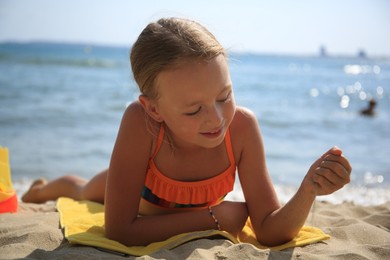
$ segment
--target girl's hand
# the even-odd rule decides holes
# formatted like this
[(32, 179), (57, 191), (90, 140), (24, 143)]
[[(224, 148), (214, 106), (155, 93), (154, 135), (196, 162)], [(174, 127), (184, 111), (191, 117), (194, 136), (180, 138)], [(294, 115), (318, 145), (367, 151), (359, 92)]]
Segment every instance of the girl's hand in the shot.
[(327, 195), (332, 193), (340, 189), (346, 184), (350, 182), (350, 176), (352, 169), (348, 160), (342, 153), (342, 150), (337, 147), (333, 147), (316, 161), (310, 168), (302, 183), (301, 189), (302, 188), (315, 196), (320, 195)]
[(218, 220), (222, 230), (226, 231), (232, 234), (238, 234), (242, 230), (245, 225), (246, 221), (248, 217), (248, 212), (246, 204), (247, 203), (241, 202), (224, 201), (216, 206), (212, 207), (213, 212), (215, 216)]

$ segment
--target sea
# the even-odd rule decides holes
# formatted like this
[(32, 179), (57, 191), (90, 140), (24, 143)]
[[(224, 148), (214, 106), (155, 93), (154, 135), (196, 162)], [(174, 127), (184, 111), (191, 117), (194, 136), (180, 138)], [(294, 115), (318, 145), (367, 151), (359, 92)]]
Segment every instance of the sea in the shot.
[[(245, 53), (231, 53), (229, 55), (229, 65), (237, 105), (244, 106), (254, 111), (257, 116), (264, 140), (268, 170), (280, 200), (285, 203), (293, 196), (312, 163), (320, 156), (335, 145), (341, 148), (353, 167), (350, 184), (334, 194), (317, 198), (332, 203), (350, 202), (361, 205), (377, 205), (390, 201), (390, 57), (368, 57), (308, 55), (304, 56)], [(13, 184), (19, 196), (26, 191), (33, 180), (42, 177), (50, 180), (65, 174), (75, 174), (89, 179), (108, 166), (122, 115), (127, 105), (138, 98), (139, 93), (131, 72), (129, 61), (129, 51), (132, 45), (121, 47), (41, 42), (23, 43), (9, 43), (0, 43), (0, 145), (9, 149)], [(367, 108), (370, 99), (375, 99), (377, 103), (374, 116), (362, 116), (360, 110)], [(243, 195), (237, 178), (234, 191), (229, 194), (229, 199), (242, 200)]]

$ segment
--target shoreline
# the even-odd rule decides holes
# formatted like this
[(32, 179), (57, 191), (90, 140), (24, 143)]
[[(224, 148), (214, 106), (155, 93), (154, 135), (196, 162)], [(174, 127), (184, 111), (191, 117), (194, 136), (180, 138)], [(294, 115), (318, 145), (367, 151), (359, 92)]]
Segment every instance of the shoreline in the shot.
[[(390, 202), (374, 206), (362, 206), (347, 202), (336, 204), (317, 201), (307, 220), (307, 224), (318, 227), (331, 236), (329, 240), (305, 246), (278, 251), (267, 250), (260, 250), (249, 244), (241, 243), (236, 245), (225, 239), (201, 239), (189, 242), (171, 250), (162, 250), (150, 255), (146, 259), (215, 259), (240, 259), (244, 256), (248, 259), (268, 258), (287, 259), (295, 258), (306, 259), (350, 258), (369, 259), (385, 259), (390, 257)], [(28, 258), (67, 258), (71, 255), (77, 258), (97, 259), (96, 258), (110, 259), (122, 257), (118, 255), (101, 251), (93, 247), (74, 245), (69, 244), (59, 226), (59, 214), (56, 210), (54, 202), (42, 204), (33, 204), (20, 202), (18, 213), (10, 213), (0, 214), (0, 250), (2, 259)], [(135, 259), (131, 255), (128, 259)]]

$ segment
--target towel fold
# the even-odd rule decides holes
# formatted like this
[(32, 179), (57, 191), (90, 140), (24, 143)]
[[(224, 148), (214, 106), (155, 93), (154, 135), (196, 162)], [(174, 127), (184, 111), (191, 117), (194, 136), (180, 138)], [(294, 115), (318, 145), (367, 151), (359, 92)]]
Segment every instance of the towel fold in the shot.
[(146, 246), (136, 246), (128, 247), (116, 241), (106, 238), (104, 234), (104, 205), (89, 201), (77, 201), (67, 198), (59, 198), (57, 202), (57, 209), (60, 214), (60, 226), (64, 229), (65, 237), (71, 243), (92, 246), (125, 254), (139, 256), (151, 254), (161, 249), (172, 249), (180, 245), (190, 241), (202, 238), (221, 237), (231, 240), (234, 243), (249, 243), (261, 249), (281, 250), (292, 247), (303, 246), (331, 238), (330, 236), (324, 233), (319, 229), (314, 227), (304, 226), (295, 238), (291, 241), (285, 244), (274, 247), (267, 247), (263, 246), (258, 242), (252, 229), (249, 220), (241, 233), (236, 237), (224, 231), (210, 230), (185, 233), (174, 236), (164, 241), (152, 243)]

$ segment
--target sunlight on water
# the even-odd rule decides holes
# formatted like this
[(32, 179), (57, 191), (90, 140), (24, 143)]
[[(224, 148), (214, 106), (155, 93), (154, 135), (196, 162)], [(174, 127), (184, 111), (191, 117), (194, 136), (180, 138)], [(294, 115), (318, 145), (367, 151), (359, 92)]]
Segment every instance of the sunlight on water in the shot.
[(350, 100), (349, 96), (348, 95), (344, 95), (342, 97), (341, 96), (340, 107), (344, 109), (347, 108), (348, 108)]
[(344, 66), (344, 72), (347, 74), (357, 75), (360, 74), (367, 74), (369, 73), (380, 74), (381, 70), (380, 66), (376, 65), (372, 66), (366, 65), (359, 65), (355, 64), (351, 65), (349, 64)]
[(319, 90), (315, 88), (312, 88), (310, 91), (310, 96), (314, 97), (318, 97), (319, 95)]

